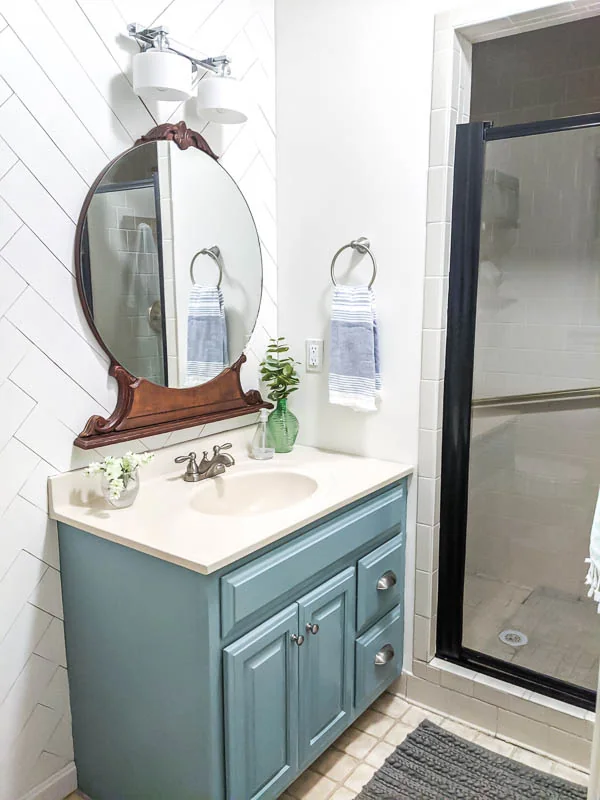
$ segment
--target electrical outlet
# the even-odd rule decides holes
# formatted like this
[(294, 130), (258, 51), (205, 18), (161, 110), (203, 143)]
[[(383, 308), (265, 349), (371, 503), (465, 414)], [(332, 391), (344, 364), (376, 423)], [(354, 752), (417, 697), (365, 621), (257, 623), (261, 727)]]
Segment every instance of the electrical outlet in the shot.
[(307, 372), (321, 372), (323, 368), (323, 362), (324, 342), (320, 339), (307, 339), (305, 343), (306, 352), (305, 355), (305, 364)]

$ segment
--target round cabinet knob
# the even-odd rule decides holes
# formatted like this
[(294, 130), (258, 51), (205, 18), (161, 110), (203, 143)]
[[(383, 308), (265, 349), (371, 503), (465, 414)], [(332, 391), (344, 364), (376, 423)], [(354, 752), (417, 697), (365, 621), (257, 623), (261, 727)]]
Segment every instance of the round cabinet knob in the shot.
[(397, 577), (394, 571), (390, 570), (384, 572), (377, 582), (376, 587), (378, 591), (385, 591), (391, 588), (397, 584)]
[(376, 654), (374, 660), (374, 665), (379, 666), (384, 665), (390, 662), (394, 657), (395, 653), (394, 649), (392, 645), (388, 643), (383, 646)]
[(297, 646), (301, 646), (304, 643), (305, 639), (304, 635), (300, 634), (301, 635), (293, 634), (292, 633), (291, 639)]
[(311, 623), (309, 621), (306, 625), (306, 629), (308, 633), (315, 635), (319, 632), (319, 625), (316, 623)]

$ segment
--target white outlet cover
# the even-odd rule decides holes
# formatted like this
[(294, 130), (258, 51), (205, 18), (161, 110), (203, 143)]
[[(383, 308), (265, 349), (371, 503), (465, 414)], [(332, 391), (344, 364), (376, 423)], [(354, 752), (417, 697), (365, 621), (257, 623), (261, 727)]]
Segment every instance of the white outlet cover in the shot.
[(323, 363), (324, 343), (322, 339), (307, 339), (305, 342), (305, 367), (307, 372), (321, 372), (323, 368)]

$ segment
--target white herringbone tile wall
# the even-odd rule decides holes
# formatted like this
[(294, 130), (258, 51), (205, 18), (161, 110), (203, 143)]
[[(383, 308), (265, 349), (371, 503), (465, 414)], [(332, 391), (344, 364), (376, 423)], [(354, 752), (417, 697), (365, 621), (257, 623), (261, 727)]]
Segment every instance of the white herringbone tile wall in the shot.
[[(73, 761), (56, 527), (46, 516), (46, 479), (49, 474), (80, 467), (98, 455), (73, 449), (72, 441), (90, 415), (112, 411), (116, 394), (112, 379), (107, 378), (107, 361), (88, 329), (78, 304), (72, 255), (76, 221), (88, 186), (107, 162), (157, 123), (184, 118), (190, 127), (201, 131), (245, 193), (255, 218), (263, 247), (264, 287), (259, 321), (250, 343), (243, 383), (257, 386), (256, 364), (276, 326), (275, 162), (273, 0), (0, 0), (0, 800), (18, 800)], [(127, 22), (166, 24), (173, 38), (206, 55), (229, 54), (235, 75), (242, 79), (256, 105), (246, 126), (208, 126), (195, 116), (194, 104), (143, 104), (131, 89), (131, 57), (138, 47), (125, 36)], [(198, 437), (203, 430), (196, 428), (129, 444), (119, 449), (158, 447)]]

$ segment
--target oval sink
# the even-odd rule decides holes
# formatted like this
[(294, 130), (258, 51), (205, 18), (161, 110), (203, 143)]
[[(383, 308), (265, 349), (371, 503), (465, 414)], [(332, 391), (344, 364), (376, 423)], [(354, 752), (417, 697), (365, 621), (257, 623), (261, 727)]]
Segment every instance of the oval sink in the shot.
[(309, 497), (316, 491), (318, 484), (314, 479), (301, 473), (282, 471), (263, 471), (259, 473), (234, 475), (230, 474), (207, 480), (195, 493), (191, 501), (192, 507), (203, 514), (234, 516), (242, 516), (262, 514), (278, 510), (299, 502)]

